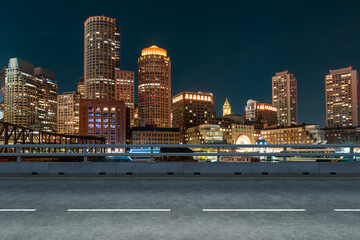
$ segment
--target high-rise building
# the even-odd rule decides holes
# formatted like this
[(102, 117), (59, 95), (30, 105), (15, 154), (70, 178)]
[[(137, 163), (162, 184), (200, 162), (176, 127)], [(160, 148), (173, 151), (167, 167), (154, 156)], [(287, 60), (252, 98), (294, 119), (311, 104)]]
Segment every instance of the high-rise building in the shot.
[(213, 93), (193, 92), (183, 92), (176, 95), (172, 98), (172, 126), (180, 129), (181, 142), (184, 142), (185, 132), (186, 129), (192, 127), (203, 124), (209, 124), (213, 122), (216, 117), (216, 113), (214, 108)]
[(129, 115), (130, 121), (130, 127), (134, 127), (134, 119), (135, 97), (135, 73), (132, 71), (128, 71), (117, 69), (116, 68), (115, 87), (115, 100), (121, 100), (125, 102), (125, 106), (130, 109), (129, 110), (130, 116)]
[(223, 116), (230, 115), (231, 113), (231, 106), (228, 100), (228, 99), (227, 97), (223, 106)]
[(126, 138), (126, 109), (125, 105), (123, 101), (109, 100), (81, 99), (80, 102), (80, 108), (79, 112), (80, 118), (79, 124), (80, 136), (93, 136), (104, 137), (106, 144), (125, 144)]
[(54, 73), (42, 68), (34, 68), (32, 64), (17, 58), (11, 58), (5, 74), (5, 91), (4, 100), (5, 108), (4, 115), (5, 122), (20, 125), (26, 127), (31, 127), (45, 131), (56, 131), (57, 127), (57, 102), (58, 88)]
[(277, 115), (278, 125), (283, 126), (287, 126), (296, 125), (298, 120), (297, 105), (297, 80), (294, 75), (290, 73), (287, 70), (283, 72), (276, 73), (276, 75), (272, 77), (272, 104), (278, 109)]
[(82, 98), (86, 97), (84, 96), (85, 94), (85, 89), (84, 82), (84, 78), (80, 78), (77, 86), (77, 91), (82, 97)]
[(257, 101), (251, 99), (247, 101), (247, 105), (245, 107), (245, 114), (247, 122), (252, 123), (275, 125), (277, 124), (277, 108), (274, 106), (270, 104), (265, 103), (261, 103)]
[(78, 135), (79, 133), (79, 102), (82, 97), (80, 93), (76, 92), (65, 92), (61, 95), (58, 95), (57, 120), (58, 132), (62, 134)]
[(163, 49), (156, 46), (151, 46), (151, 47), (143, 49), (141, 55), (138, 60), (138, 96), (139, 116), (140, 126), (153, 125), (157, 127), (171, 127), (171, 63), (166, 51)]
[(326, 75), (325, 81), (326, 107), (326, 127), (330, 128), (349, 127), (355, 127), (359, 126), (359, 86), (358, 75), (357, 70), (353, 70), (352, 67), (345, 68), (336, 70), (330, 70), (330, 74)]
[(360, 142), (360, 128), (358, 127), (344, 127), (340, 128), (326, 128), (324, 129), (325, 135), (325, 139), (327, 144), (359, 144)]
[(120, 66), (120, 39), (119, 30), (121, 29), (116, 26), (116, 19), (103, 16), (94, 16), (88, 18), (85, 22), (84, 47), (84, 67), (85, 89), (85, 99), (95, 99), (114, 100), (115, 88), (115, 68)]

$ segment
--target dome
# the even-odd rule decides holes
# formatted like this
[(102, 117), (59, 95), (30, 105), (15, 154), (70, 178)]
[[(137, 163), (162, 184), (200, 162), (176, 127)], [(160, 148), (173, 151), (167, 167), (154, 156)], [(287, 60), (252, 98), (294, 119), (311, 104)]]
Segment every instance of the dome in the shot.
[(167, 55), (167, 51), (155, 45), (153, 45), (153, 46), (143, 49), (141, 54), (142, 56), (149, 55), (159, 55), (164, 56), (166, 57)]
[(255, 145), (267, 145), (266, 139), (265, 141), (261, 136), (255, 143)]

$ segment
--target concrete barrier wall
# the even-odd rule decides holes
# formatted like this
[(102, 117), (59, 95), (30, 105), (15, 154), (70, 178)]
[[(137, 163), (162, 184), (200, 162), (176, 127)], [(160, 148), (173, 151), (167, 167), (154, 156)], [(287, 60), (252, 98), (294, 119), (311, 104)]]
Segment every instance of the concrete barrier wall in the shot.
[(239, 174), (244, 175), (253, 174), (257, 175), (262, 174), (276, 174), (299, 175), (306, 174), (313, 175), (322, 174), (326, 175), (331, 174), (360, 174), (360, 162), (322, 163), (305, 163), (297, 162), (275, 163), (227, 163), (223, 162), (215, 163), (205, 163), (191, 162), (169, 163), (164, 162), (154, 163), (139, 163), (93, 162), (48, 162), (50, 163), (38, 162), (33, 163), (27, 162), (0, 162), (0, 175), (4, 175), (15, 174), (19, 175), (26, 174), (45, 174), (53, 175), (64, 174), (68, 175), (89, 174), (125, 175), (127, 174), (140, 175), (157, 174), (164, 175), (168, 174), (175, 175), (234, 175)]

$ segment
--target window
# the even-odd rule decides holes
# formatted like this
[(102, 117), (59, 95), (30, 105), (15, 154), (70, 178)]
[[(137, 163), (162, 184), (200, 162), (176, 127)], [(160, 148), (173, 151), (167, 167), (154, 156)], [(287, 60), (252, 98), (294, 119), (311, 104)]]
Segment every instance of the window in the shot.
[(93, 110), (93, 106), (89, 106), (88, 109), (89, 110)]
[(88, 121), (89, 122), (93, 122), (95, 120), (93, 118), (89, 118)]
[(88, 128), (93, 128), (94, 126), (94, 124), (88, 124)]
[(90, 117), (93, 117), (95, 115), (92, 113), (88, 113), (89, 118)]

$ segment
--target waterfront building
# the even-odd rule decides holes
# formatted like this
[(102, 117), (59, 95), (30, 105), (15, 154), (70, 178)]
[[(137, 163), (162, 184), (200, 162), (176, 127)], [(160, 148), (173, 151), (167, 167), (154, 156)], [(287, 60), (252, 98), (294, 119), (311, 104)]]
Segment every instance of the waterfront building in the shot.
[(179, 129), (177, 128), (169, 128), (147, 127), (133, 127), (132, 130), (132, 144), (179, 144), (180, 142), (180, 136)]
[(324, 131), (320, 129), (320, 126), (316, 125), (296, 125), (298, 126), (284, 127), (270, 127), (260, 131), (262, 138), (269, 144), (308, 144), (323, 143), (325, 138)]

